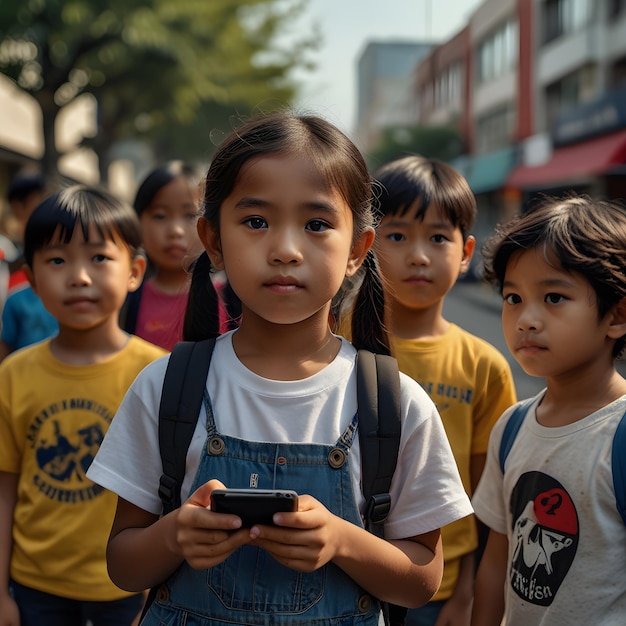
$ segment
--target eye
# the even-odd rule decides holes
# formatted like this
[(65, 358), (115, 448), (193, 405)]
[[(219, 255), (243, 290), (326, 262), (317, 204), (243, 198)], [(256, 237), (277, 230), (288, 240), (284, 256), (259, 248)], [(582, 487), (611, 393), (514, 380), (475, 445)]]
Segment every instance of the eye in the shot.
[(65, 260), (60, 257), (53, 257), (49, 259), (48, 258), (47, 263), (54, 266), (58, 266), (63, 264)]
[(98, 264), (103, 263), (109, 259), (110, 258), (103, 254), (97, 254), (95, 255), (94, 255), (92, 260), (96, 263)]
[(387, 239), (388, 239), (393, 242), (399, 242), (405, 240), (405, 236), (401, 233), (389, 233), (391, 234), (387, 235)]
[(441, 234), (435, 234), (431, 236), (431, 241), (438, 244), (444, 243), (448, 241), (448, 239), (445, 235)]
[(517, 304), (521, 302), (521, 298), (518, 294), (512, 293), (511, 294), (507, 294), (503, 296), (503, 298), (504, 302), (510, 305), (512, 305)]
[(544, 299), (546, 303), (551, 304), (558, 304), (561, 302), (565, 301), (565, 297), (559, 294), (555, 293), (547, 293)]
[(167, 217), (165, 213), (163, 212), (152, 212), (150, 216), (151, 219), (155, 221), (162, 221), (166, 219)]
[(256, 230), (267, 228), (267, 224), (266, 220), (258, 216), (254, 216), (247, 219), (242, 223), (248, 225), (251, 229)]
[(322, 232), (330, 226), (325, 222), (319, 219), (315, 219), (307, 223), (306, 229), (315, 232)]

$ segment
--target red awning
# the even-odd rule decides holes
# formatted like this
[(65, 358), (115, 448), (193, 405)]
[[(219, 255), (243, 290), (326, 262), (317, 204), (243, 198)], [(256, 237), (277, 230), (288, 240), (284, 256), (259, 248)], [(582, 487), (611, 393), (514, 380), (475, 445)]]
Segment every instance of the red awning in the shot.
[(518, 188), (541, 188), (554, 186), (578, 178), (605, 173), (615, 165), (626, 163), (626, 130), (614, 133), (583, 142), (555, 149), (551, 159), (546, 163), (535, 167), (519, 166), (513, 170), (506, 180), (506, 186)]

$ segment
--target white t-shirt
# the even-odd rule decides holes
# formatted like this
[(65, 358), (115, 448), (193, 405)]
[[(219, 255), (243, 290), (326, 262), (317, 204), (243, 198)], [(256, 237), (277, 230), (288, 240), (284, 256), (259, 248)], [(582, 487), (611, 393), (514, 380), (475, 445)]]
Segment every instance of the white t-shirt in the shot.
[(542, 426), (536, 421), (536, 408), (543, 391), (533, 401), (507, 458), (503, 477), (498, 458), (503, 429), (512, 410), (507, 411), (494, 426), (491, 434), (486, 466), (472, 501), (478, 518), (494, 530), (509, 537), (509, 549), (505, 590), (505, 621), (507, 626), (590, 624), (601, 626), (624, 626), (626, 622), (626, 527), (617, 510), (611, 459), (613, 436), (626, 407), (626, 395), (583, 419), (565, 426), (550, 428)]
[[(316, 374), (303, 380), (278, 381), (262, 378), (245, 367), (233, 352), (232, 332), (217, 338), (208, 377), (208, 388), (218, 431), (225, 435), (252, 441), (333, 444), (347, 427), (357, 410), (356, 391), (355, 348), (345, 339), (334, 361)], [(439, 416), (433, 403), (417, 382), (402, 374), (401, 379), (402, 407), (402, 431), (398, 463), (391, 486), (392, 509), (384, 528), (388, 539), (409, 537), (436, 529), (471, 513), (471, 505), (461, 483), (457, 468)], [(158, 442), (158, 410), (168, 356), (145, 368), (128, 391), (88, 472), (90, 478), (137, 506), (154, 514), (160, 514), (162, 507), (158, 494), (159, 479), (162, 471)], [(188, 496), (206, 438), (206, 418), (202, 409), (187, 457), (186, 477), (181, 492), (183, 502)], [(358, 436), (355, 436), (350, 461), (355, 493), (359, 495), (360, 465)]]

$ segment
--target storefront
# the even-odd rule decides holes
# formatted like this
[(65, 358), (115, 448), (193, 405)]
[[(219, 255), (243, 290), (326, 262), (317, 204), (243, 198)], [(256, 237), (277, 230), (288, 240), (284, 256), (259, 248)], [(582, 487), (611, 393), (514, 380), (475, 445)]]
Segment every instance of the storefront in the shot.
[(586, 193), (595, 197), (626, 198), (626, 90), (617, 90), (605, 94), (602, 98), (573, 109), (560, 117), (552, 134), (552, 145), (544, 160), (536, 158), (537, 138), (533, 138), (522, 147), (522, 163), (513, 170), (506, 180), (506, 186), (523, 191), (524, 202), (541, 192), (551, 195), (559, 195), (571, 192)]

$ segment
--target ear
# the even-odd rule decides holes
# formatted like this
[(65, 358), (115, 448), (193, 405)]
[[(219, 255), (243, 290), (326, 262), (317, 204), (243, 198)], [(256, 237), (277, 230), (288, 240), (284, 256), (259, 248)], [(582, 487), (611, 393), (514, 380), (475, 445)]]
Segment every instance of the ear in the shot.
[(134, 292), (139, 288), (143, 280), (147, 266), (146, 258), (142, 255), (138, 254), (131, 259), (131, 264), (128, 282), (128, 292)]
[(463, 254), (460, 267), (460, 275), (465, 274), (469, 270), (470, 264), (475, 248), (476, 242), (474, 236), (470, 235), (466, 239), (463, 246)]
[(372, 228), (369, 228), (364, 231), (354, 243), (351, 249), (345, 275), (349, 277), (353, 276), (357, 271), (363, 262), (374, 241), (375, 233)]
[(208, 255), (212, 265), (216, 269), (223, 270), (224, 266), (220, 240), (218, 234), (212, 224), (207, 221), (204, 217), (200, 217), (197, 221), (197, 231), (201, 242)]
[(617, 304), (615, 304), (609, 313), (609, 325), (607, 331), (607, 335), (609, 338), (617, 340), (626, 334), (626, 297), (620, 300)]
[(37, 292), (36, 282), (35, 277), (29, 265), (23, 265), (21, 269), (23, 270), (29, 283), (35, 294), (39, 295)]

